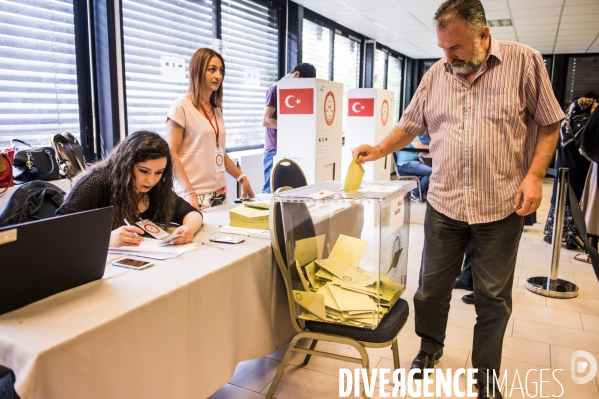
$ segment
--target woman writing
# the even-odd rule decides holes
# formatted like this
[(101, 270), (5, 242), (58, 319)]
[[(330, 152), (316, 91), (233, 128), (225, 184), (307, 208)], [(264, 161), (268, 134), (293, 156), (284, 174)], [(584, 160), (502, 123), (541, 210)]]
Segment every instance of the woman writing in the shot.
[(174, 165), (175, 177), (177, 181), (176, 192), (197, 209), (203, 209), (224, 203), (226, 199), (226, 184), (224, 172), (228, 173), (242, 184), (242, 197), (253, 197), (254, 194), (248, 180), (225, 152), (226, 133), (222, 113), (222, 105), (223, 91), (222, 84), (225, 74), (224, 59), (212, 49), (202, 48), (194, 53), (189, 64), (189, 78), (188, 93), (174, 101), (167, 114), (166, 129), (166, 137), (170, 147)]
[[(173, 188), (173, 166), (167, 142), (156, 133), (141, 131), (130, 135), (119, 144), (105, 160), (95, 165), (79, 179), (56, 214), (62, 215), (110, 206), (114, 207), (115, 211), (110, 242), (110, 247), (129, 246), (138, 246), (141, 242), (144, 231), (134, 225), (136, 221), (148, 219), (157, 224), (167, 224), (172, 222), (181, 225), (172, 233), (182, 235), (172, 240), (172, 244), (182, 244), (191, 242), (195, 233), (199, 230), (203, 222), (202, 214), (174, 193)], [(131, 222), (132, 226), (128, 226), (126, 221)]]

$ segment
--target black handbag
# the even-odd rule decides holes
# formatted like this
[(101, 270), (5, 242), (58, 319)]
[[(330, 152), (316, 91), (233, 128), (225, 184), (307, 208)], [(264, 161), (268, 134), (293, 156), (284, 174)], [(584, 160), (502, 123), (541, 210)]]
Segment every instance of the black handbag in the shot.
[[(15, 150), (13, 165), (14, 181), (16, 185), (35, 180), (42, 180), (47, 181), (60, 179), (59, 169), (57, 164), (55, 150), (51, 147), (40, 147), (36, 148), (21, 140), (14, 138), (11, 142)], [(19, 143), (30, 148), (24, 149), (18, 148), (14, 143)]]
[(58, 164), (62, 174), (71, 179), (77, 175), (77, 174), (86, 169), (87, 165), (83, 154), (81, 146), (77, 139), (70, 133), (55, 134), (52, 140), (52, 145), (56, 152)]

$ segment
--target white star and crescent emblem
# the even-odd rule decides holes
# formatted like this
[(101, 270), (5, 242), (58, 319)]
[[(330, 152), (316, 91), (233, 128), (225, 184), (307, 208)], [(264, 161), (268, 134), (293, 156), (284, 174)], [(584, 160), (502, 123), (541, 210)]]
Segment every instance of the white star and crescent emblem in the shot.
[[(293, 108), (297, 105), (301, 103), (301, 100), (297, 98), (293, 95), (290, 95), (285, 98), (285, 105), (289, 108)], [(295, 98), (295, 104), (293, 105), (292, 106), (289, 102), (291, 98)]]
[[(365, 109), (365, 106), (361, 105), (361, 103), (359, 102), (355, 102), (352, 106), (352, 108), (353, 112), (358, 113)], [(360, 107), (360, 109), (355, 108), (359, 105)]]

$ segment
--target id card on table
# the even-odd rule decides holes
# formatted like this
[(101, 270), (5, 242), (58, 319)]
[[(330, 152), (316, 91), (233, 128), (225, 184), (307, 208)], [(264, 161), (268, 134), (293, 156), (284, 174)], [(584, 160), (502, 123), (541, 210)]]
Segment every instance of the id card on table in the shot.
[(169, 236), (170, 234), (149, 220), (145, 219), (137, 222), (136, 223), (139, 227), (157, 239), (163, 239)]
[(224, 158), (225, 154), (223, 149), (215, 149), (214, 151), (214, 155), (215, 169), (216, 173), (220, 173), (225, 171)]

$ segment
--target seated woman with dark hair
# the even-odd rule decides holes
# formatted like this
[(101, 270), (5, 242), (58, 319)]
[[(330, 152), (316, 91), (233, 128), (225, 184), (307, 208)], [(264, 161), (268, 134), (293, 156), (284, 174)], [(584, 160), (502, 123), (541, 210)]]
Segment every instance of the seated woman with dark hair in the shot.
[[(192, 242), (195, 233), (202, 227), (203, 218), (201, 213), (173, 192), (173, 165), (168, 144), (162, 137), (155, 133), (140, 130), (128, 136), (116, 147), (106, 159), (96, 164), (80, 177), (62, 205), (56, 212), (57, 216), (110, 206), (114, 207), (115, 211), (110, 242), (110, 247), (127, 246), (138, 246), (141, 242), (144, 231), (134, 225), (138, 220), (148, 219), (157, 224), (166, 224), (175, 223), (179, 225), (173, 233), (182, 235), (172, 241), (173, 245)], [(127, 226), (125, 220), (133, 225)]]

